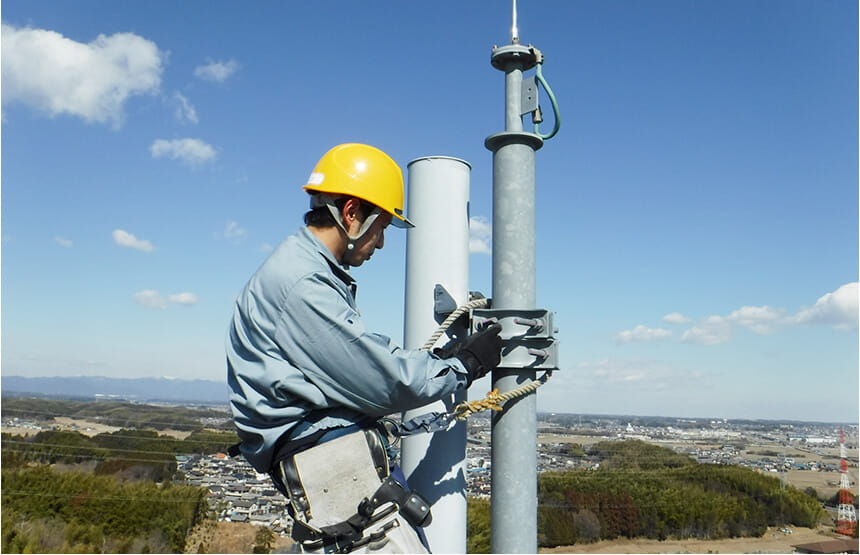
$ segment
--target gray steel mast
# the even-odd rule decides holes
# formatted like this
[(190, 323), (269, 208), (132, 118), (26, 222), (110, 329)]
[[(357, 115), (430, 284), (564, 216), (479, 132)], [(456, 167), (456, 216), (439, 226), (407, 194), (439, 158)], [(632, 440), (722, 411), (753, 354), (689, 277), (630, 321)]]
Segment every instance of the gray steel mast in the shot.
[[(556, 128), (551, 135), (523, 132), (523, 115), (533, 113), (536, 123), (540, 122), (537, 85), (534, 78), (524, 79), (523, 73), (543, 62), (541, 52), (532, 47), (520, 45), (516, 20), (516, 4), (514, 0), (511, 44), (493, 49), (491, 65), (505, 73), (505, 131), (487, 137), (484, 145), (493, 152), (493, 198), (492, 309), (485, 312), (487, 317), (498, 319), (503, 325), (502, 339), (506, 340), (501, 365), (492, 373), (493, 387), (505, 393), (536, 379), (536, 370), (557, 368), (557, 357), (550, 314), (536, 309), (535, 248), (535, 153), (558, 129), (558, 111), (552, 96), (556, 119)], [(492, 553), (537, 553), (537, 470), (536, 395), (531, 393), (506, 403), (502, 412), (494, 412), (492, 419), (492, 462), (491, 549)], [(538, 80), (546, 87), (538, 68)]]

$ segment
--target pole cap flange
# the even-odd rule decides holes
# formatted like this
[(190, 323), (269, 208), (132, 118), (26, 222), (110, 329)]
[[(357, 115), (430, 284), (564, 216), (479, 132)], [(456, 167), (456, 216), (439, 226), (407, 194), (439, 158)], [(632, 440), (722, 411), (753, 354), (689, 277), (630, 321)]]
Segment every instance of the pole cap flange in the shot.
[(537, 61), (537, 57), (532, 46), (525, 46), (518, 44), (511, 44), (500, 47), (494, 47), (491, 57), (491, 64), (496, 68), (503, 71), (514, 68), (513, 66), (520, 65), (519, 69), (524, 71), (530, 69), (536, 65)]
[(539, 136), (533, 133), (510, 131), (506, 131), (491, 135), (485, 139), (485, 147), (490, 151), (495, 152), (505, 146), (512, 144), (524, 144), (529, 146), (536, 151), (543, 146), (544, 140)]

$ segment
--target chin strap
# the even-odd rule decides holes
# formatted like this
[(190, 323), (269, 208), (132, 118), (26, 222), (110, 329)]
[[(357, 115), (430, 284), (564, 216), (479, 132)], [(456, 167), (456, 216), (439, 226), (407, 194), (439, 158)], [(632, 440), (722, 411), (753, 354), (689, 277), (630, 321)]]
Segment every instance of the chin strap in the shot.
[(311, 208), (316, 208), (324, 206), (328, 208), (336, 224), (345, 234), (347, 239), (346, 250), (340, 262), (344, 269), (348, 270), (351, 264), (355, 246), (360, 239), (365, 235), (382, 211), (379, 207), (375, 207), (365, 220), (362, 223), (357, 235), (351, 236), (344, 225), (340, 211), (336, 206), (335, 201), (338, 197), (321, 193), (311, 195)]

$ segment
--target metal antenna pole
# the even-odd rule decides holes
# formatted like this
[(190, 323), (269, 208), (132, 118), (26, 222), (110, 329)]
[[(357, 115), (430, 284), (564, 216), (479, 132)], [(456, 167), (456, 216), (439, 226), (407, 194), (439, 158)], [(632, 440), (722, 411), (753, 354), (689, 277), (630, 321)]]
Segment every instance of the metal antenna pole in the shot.
[[(535, 151), (543, 145), (543, 139), (535, 134), (523, 132), (522, 72), (536, 66), (536, 54), (532, 48), (520, 46), (518, 42), (494, 49), (491, 60), (493, 67), (505, 72), (505, 131), (488, 137), (484, 145), (493, 152), (493, 254), (492, 309), (526, 310), (535, 308)], [(491, 552), (496, 553), (537, 553), (537, 510), (536, 397), (533, 393), (506, 404), (502, 412), (492, 414), (492, 433)], [(534, 368), (506, 367), (504, 357), (502, 365), (493, 372), (493, 387), (507, 392), (537, 377)]]
[[(491, 65), (505, 73), (505, 131), (486, 137), (485, 146), (493, 152), (493, 209), (492, 298), (491, 309), (473, 310), (472, 325), (474, 329), (491, 319), (501, 325), (500, 337), (503, 342), (501, 363), (492, 375), (494, 389), (507, 392), (535, 382), (537, 369), (547, 370), (541, 381), (558, 368), (558, 346), (552, 312), (536, 308), (535, 264), (535, 154), (545, 141), (556, 134), (560, 124), (557, 102), (542, 74), (543, 55), (535, 47), (519, 45), (516, 4), (513, 0), (511, 44), (492, 50)], [(501, 412), (493, 412), (492, 422), (491, 551), (495, 553), (537, 553), (537, 437), (536, 396), (533, 389), (530, 394), (506, 401)], [(541, 117), (538, 101), (538, 83), (545, 89), (552, 103), (555, 120), (554, 130), (547, 135), (539, 132)], [(524, 132), (522, 117), (532, 113), (535, 133)], [(533, 78), (523, 79), (523, 72), (536, 67)]]

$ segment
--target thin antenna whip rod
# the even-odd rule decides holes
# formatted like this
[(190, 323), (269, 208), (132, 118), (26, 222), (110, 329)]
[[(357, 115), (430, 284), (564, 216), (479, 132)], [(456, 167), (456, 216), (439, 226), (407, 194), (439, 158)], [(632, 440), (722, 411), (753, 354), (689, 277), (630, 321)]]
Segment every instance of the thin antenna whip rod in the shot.
[(512, 0), (512, 16), (511, 39), (511, 44), (519, 44), (519, 36), (517, 24), (517, 4), (516, 0)]

